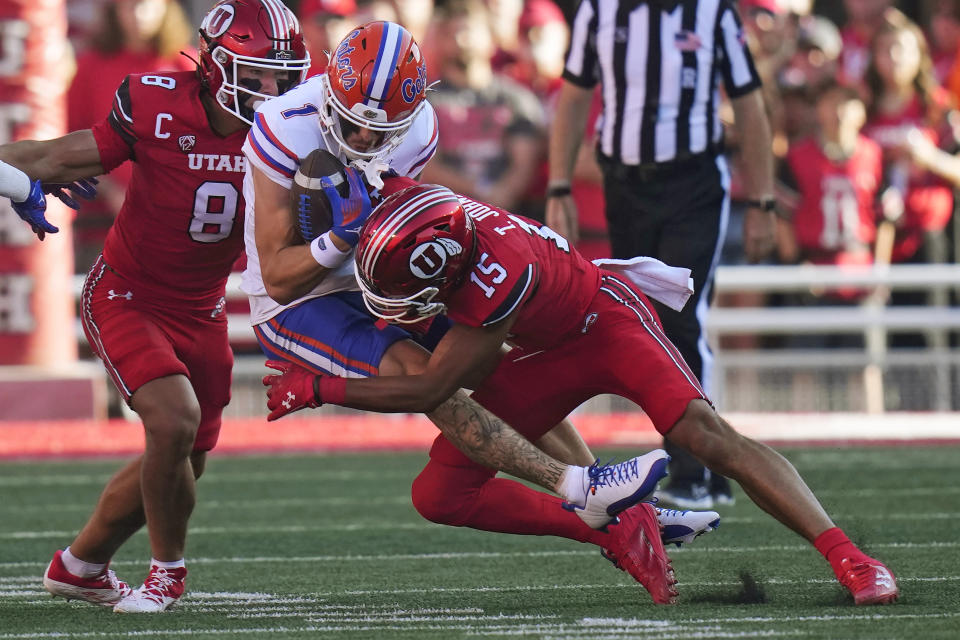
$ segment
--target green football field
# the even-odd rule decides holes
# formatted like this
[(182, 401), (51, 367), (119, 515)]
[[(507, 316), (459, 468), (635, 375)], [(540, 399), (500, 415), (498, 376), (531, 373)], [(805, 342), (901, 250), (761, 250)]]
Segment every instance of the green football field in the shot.
[[(421, 519), (409, 503), (409, 486), (425, 459), (425, 453), (213, 458), (201, 483), (188, 546), (188, 593), (170, 613), (142, 616), (114, 614), (110, 609), (48, 597), (39, 579), (54, 549), (66, 545), (87, 516), (100, 489), (120, 461), (0, 462), (0, 640), (46, 638), (271, 638), (549, 638), (564, 639), (815, 638), (909, 639), (960, 638), (960, 447), (784, 449), (836, 520), (866, 551), (884, 560), (900, 580), (901, 600), (894, 606), (858, 608), (835, 581), (827, 563), (806, 543), (761, 512), (738, 491), (736, 506), (721, 508), (721, 528), (672, 553), (682, 597), (675, 607), (654, 606), (645, 590), (603, 559), (596, 548), (563, 539), (510, 536), (433, 525)], [(146, 537), (139, 534), (121, 552), (112, 566), (130, 583), (142, 581), (149, 556)], [(603, 451), (603, 458), (628, 456), (626, 451)]]

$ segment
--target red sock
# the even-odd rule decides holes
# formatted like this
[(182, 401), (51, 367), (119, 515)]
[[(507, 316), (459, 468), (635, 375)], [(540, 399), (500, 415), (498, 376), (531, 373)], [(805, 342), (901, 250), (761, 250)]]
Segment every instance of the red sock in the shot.
[(833, 527), (820, 534), (813, 542), (815, 547), (827, 560), (831, 565), (835, 574), (838, 578), (844, 573), (840, 562), (846, 558), (856, 561), (869, 557), (853, 544), (844, 532), (838, 527)]
[(454, 467), (431, 460), (414, 482), (412, 494), (414, 506), (428, 520), (442, 524), (468, 527), (487, 531), (528, 535), (552, 535), (603, 546), (608, 534), (588, 527), (576, 514), (562, 508), (560, 499), (548, 494), (531, 489), (518, 482), (492, 477), (493, 472), (483, 467)]

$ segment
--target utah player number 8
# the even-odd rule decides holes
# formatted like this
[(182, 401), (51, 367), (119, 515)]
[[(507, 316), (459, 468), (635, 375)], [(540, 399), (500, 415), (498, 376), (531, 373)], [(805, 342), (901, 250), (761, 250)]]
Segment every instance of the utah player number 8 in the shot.
[(234, 185), (228, 182), (220, 182), (208, 181), (200, 185), (195, 192), (193, 215), (191, 219), (189, 233), (195, 241), (205, 243), (215, 243), (221, 241), (230, 235), (237, 215), (239, 200), (239, 195)]

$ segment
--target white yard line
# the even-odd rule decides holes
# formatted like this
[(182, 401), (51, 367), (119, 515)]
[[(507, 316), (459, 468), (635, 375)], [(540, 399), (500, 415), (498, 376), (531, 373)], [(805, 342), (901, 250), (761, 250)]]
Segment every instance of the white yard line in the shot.
[[(190, 535), (259, 534), (300, 534), (312, 532), (342, 532), (388, 530), (431, 530), (441, 526), (425, 521), (401, 523), (386, 522), (381, 519), (376, 521), (326, 525), (322, 524), (251, 526), (198, 526), (190, 528)], [(833, 514), (837, 520), (927, 521), (939, 521), (960, 519), (960, 512), (899, 512), (893, 513), (853, 513)], [(76, 531), (58, 530), (20, 531), (0, 532), (0, 540), (39, 539), (70, 539), (75, 535)], [(768, 517), (760, 515), (756, 517), (739, 517), (733, 516), (720, 518), (723, 524), (752, 524), (764, 522), (772, 522)], [(136, 535), (145, 535), (145, 530), (141, 529)]]
[[(42, 632), (0, 634), (0, 640), (21, 640), (101, 638), (188, 637), (194, 635), (216, 635), (229, 636), (289, 633), (420, 631), (466, 632), (469, 636), (504, 637), (536, 634), (542, 637), (587, 639), (599, 637), (677, 639), (821, 636), (822, 629), (810, 629), (809, 625), (853, 621), (884, 622), (910, 620), (950, 619), (960, 617), (960, 612), (917, 614), (890, 609), (882, 613), (863, 613), (793, 616), (743, 616), (673, 620), (625, 618), (585, 618), (572, 622), (558, 622), (555, 616), (485, 614), (478, 608), (448, 609), (404, 609), (395, 605), (357, 606), (329, 605), (317, 600), (296, 599), (297, 603), (312, 607), (309, 611), (275, 606), (261, 615), (247, 606), (250, 600), (243, 594), (228, 594), (239, 598), (220, 597), (216, 594), (196, 594), (202, 598), (214, 598), (223, 607), (243, 607), (244, 614), (232, 615), (246, 618), (297, 617), (309, 624), (242, 628), (150, 630), (119, 632)], [(222, 613), (221, 608), (211, 609), (188, 598), (177, 606), (190, 613)], [(792, 630), (756, 629), (758, 625), (785, 623), (805, 624), (809, 628)], [(730, 628), (739, 625), (750, 625), (750, 629), (741, 631)], [(262, 602), (264, 594), (253, 594)]]
[[(204, 557), (187, 557), (188, 564), (250, 564), (283, 563), (376, 562), (458, 560), (477, 558), (484, 559), (538, 558), (588, 556), (596, 556), (596, 550), (591, 548), (577, 551), (551, 550), (547, 551), (489, 552), (457, 552), (412, 554), (344, 555), (289, 556), (226, 557), (216, 558)], [(686, 547), (670, 551), (671, 554), (731, 554), (775, 552), (805, 552), (813, 550), (809, 545), (770, 545), (747, 547)], [(950, 549), (960, 547), (960, 541), (891, 543), (871, 543), (871, 549), (897, 549), (920, 550)], [(44, 561), (0, 562), (0, 570), (19, 568), (45, 568), (49, 560)], [(110, 566), (141, 566), (142, 561), (114, 561)]]

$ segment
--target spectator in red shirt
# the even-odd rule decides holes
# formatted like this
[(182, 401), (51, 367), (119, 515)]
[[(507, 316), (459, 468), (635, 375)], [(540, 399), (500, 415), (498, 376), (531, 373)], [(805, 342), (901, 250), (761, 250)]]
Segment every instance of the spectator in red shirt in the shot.
[[(865, 107), (855, 89), (832, 83), (821, 90), (816, 103), (817, 133), (794, 146), (787, 155), (786, 182), (797, 191), (797, 204), (789, 221), (781, 223), (780, 246), (780, 260), (787, 263), (804, 262), (835, 265), (872, 264), (871, 246), (875, 237), (877, 225), (877, 202), (882, 180), (882, 152), (878, 144), (860, 134), (866, 118)], [(827, 297), (850, 299), (859, 297), (860, 291), (828, 292)]]
[(921, 136), (938, 146), (947, 132), (946, 115), (949, 103), (948, 94), (936, 83), (932, 61), (924, 36), (917, 25), (898, 12), (889, 12), (871, 45), (871, 61), (864, 78), (871, 97), (865, 134), (883, 147), (886, 179), (902, 200), (902, 215), (897, 222), (898, 227), (892, 258), (894, 262), (919, 261), (942, 261), (942, 256), (935, 255), (935, 248), (942, 243), (938, 239), (952, 216), (953, 200), (951, 189), (938, 177), (915, 163), (913, 159), (911, 138)]

